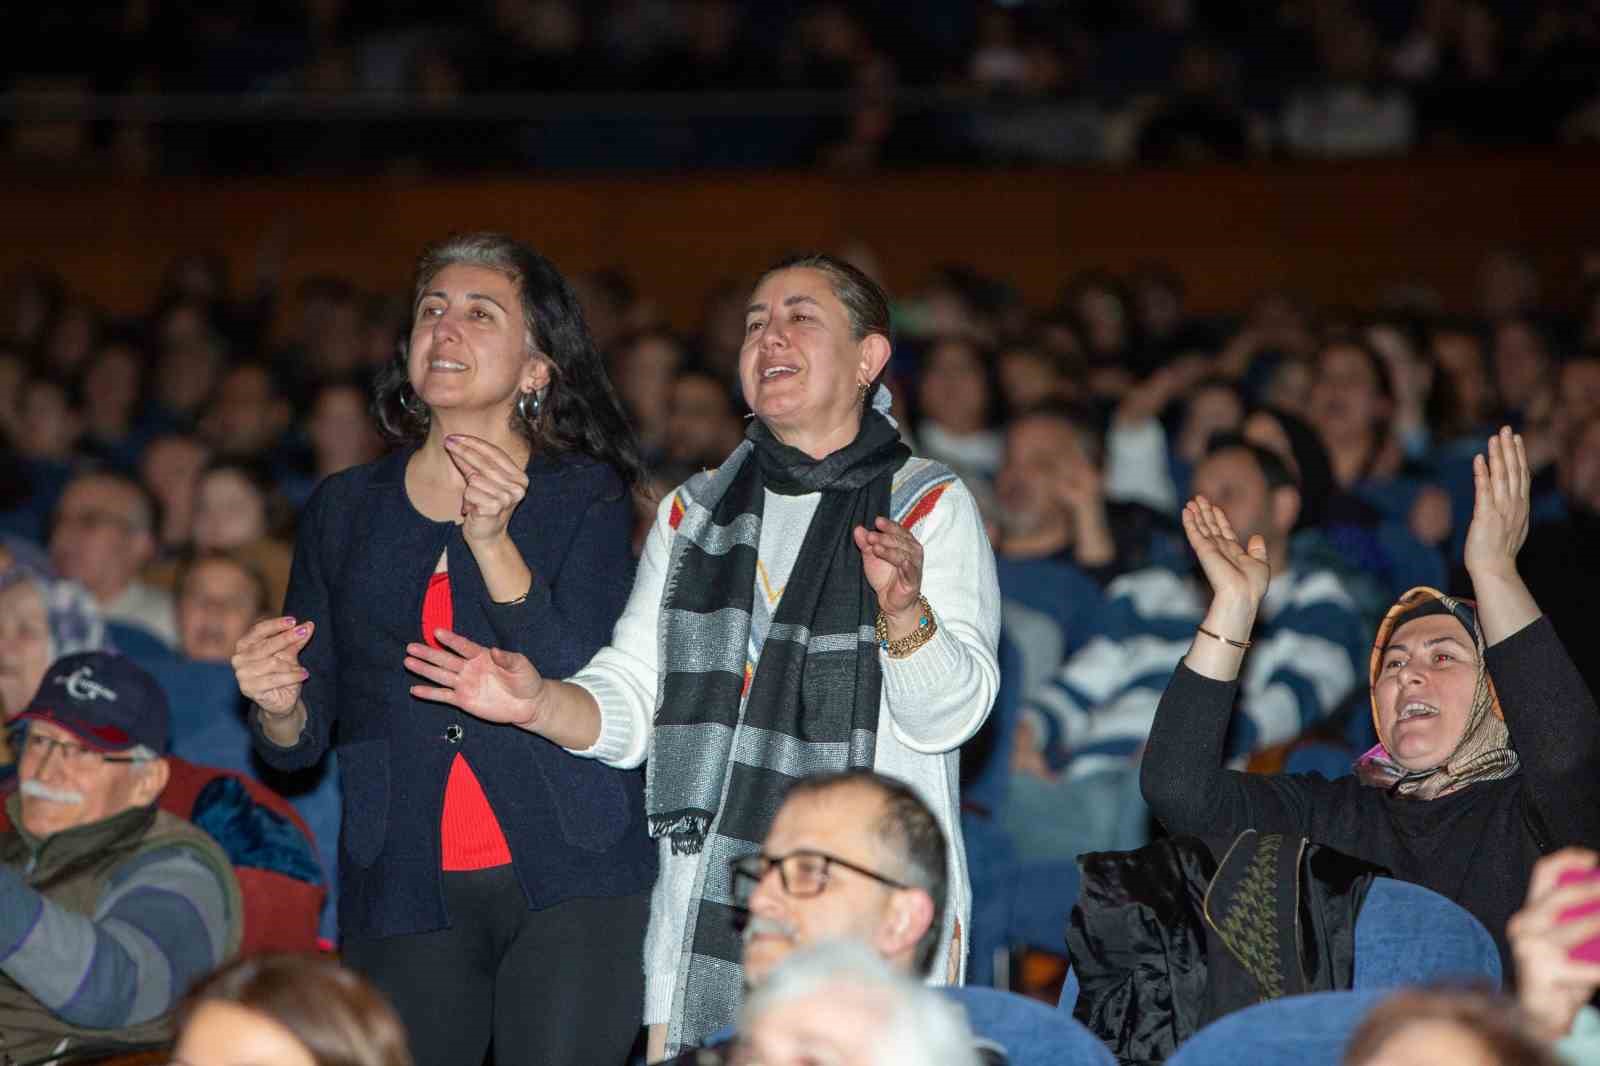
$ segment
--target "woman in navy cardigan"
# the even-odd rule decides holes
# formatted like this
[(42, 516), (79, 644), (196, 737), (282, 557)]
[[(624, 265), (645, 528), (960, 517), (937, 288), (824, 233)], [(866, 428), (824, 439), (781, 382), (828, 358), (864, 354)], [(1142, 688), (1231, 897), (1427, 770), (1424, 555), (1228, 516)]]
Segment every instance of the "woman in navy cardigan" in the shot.
[(610, 1065), (624, 1061), (639, 1026), (642, 1004), (642, 942), (657, 862), (643, 820), (641, 775), (571, 756), (546, 739), (411, 696), (404, 646), (418, 637), (449, 648), (462, 637), (525, 654), (553, 677), (575, 672), (608, 640), (631, 586), (631, 491), (639, 475), (639, 453), (569, 286), (548, 260), (508, 237), (474, 233), (429, 248), (418, 263), (410, 340), (378, 382), (376, 407), (383, 430), (406, 447), (323, 481), (304, 508), (284, 616), (260, 623), (241, 640), (233, 660), (241, 690), (254, 704), (255, 745), (269, 764), (288, 770), (309, 766), (336, 742), (343, 781), (340, 918), (344, 958), (383, 988), (406, 1022), (420, 1066), (480, 1066), (492, 1038), (496, 1061)]

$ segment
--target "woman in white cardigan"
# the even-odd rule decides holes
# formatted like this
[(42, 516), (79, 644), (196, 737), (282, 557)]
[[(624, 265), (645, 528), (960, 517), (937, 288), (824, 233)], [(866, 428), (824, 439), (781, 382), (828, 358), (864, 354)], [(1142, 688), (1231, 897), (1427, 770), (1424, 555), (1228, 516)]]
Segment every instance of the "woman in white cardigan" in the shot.
[(993, 558), (974, 500), (950, 470), (911, 456), (886, 412), (887, 390), (873, 388), (890, 355), (888, 302), (881, 289), (860, 271), (826, 255), (786, 259), (759, 279), (748, 306), (739, 377), (754, 418), (745, 440), (718, 469), (694, 477), (662, 501), (613, 642), (566, 682), (541, 678), (524, 657), (441, 633), (447, 651), (412, 644), (407, 666), (429, 682), (412, 691), (542, 735), (576, 755), (628, 768), (650, 760), (646, 810), (662, 859), (644, 957), (651, 1060), (699, 1042), (732, 1022), (743, 986), (729, 862), (757, 851), (788, 781), (815, 773), (865, 765), (908, 781), (938, 814), (951, 845), (952, 869), (939, 980), (959, 980), (965, 963), (961, 932), (970, 909), (959, 813), (957, 750), (987, 717), (997, 686), (999, 600)]

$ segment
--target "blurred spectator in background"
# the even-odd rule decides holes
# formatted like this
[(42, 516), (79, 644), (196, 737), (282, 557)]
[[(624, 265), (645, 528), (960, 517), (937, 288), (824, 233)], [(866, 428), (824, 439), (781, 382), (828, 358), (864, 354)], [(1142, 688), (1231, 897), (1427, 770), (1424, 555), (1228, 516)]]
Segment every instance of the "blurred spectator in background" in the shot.
[(1163, 555), (1168, 546), (1161, 540), (1165, 536), (1175, 545), (1176, 525), (1142, 504), (1106, 500), (1102, 468), (1104, 443), (1090, 413), (1078, 408), (1055, 405), (1026, 411), (1010, 423), (1005, 443), (1005, 460), (996, 482), (999, 508), (999, 555), (1008, 560), (1048, 559), (1076, 567), (1102, 585)]
[(361, 292), (346, 279), (324, 275), (307, 278), (296, 286), (287, 343), (271, 358), (272, 368), (293, 402), (303, 402), (317, 382), (347, 378), (371, 367), (366, 366), (365, 309)]
[[(33, 565), (10, 558), (0, 565), (0, 725), (8, 726), (36, 694), (50, 664), (58, 658), (81, 651), (102, 650), (105, 646), (105, 627), (92, 600), (79, 585), (58, 579)], [(16, 753), (0, 734), (0, 792), (7, 791), (15, 772)]]
[(312, 401), (305, 427), (312, 451), (311, 484), (341, 471), (377, 459), (382, 453), (384, 444), (368, 411), (369, 402), (367, 391), (358, 381), (334, 381), (323, 382), (317, 390)]
[(686, 347), (672, 334), (665, 331), (645, 331), (623, 341), (614, 358), (616, 383), (621, 400), (639, 436), (642, 452), (649, 466), (667, 453), (674, 377), (687, 359)]
[(67, 380), (35, 371), (23, 379), (16, 394), (17, 412), (13, 440), (20, 480), (25, 487), (23, 505), (9, 517), (8, 528), (35, 541), (44, 539), (51, 513), (78, 465), (77, 446), (83, 430), (83, 418), (76, 391)]
[(1042, 336), (1014, 341), (1001, 348), (996, 357), (996, 374), (999, 390), (999, 400), (1007, 411), (1021, 411), (1055, 402), (1071, 401), (1077, 398), (1082, 388), (1083, 368), (1080, 362), (1066, 357), (1046, 343)]
[(691, 366), (680, 370), (672, 381), (666, 433), (666, 461), (683, 470), (681, 481), (696, 472), (720, 465), (744, 437), (744, 422), (736, 408), (734, 395), (726, 381), (703, 369)]
[(126, 472), (133, 470), (145, 441), (146, 429), (140, 424), (144, 409), (144, 375), (147, 361), (143, 352), (129, 338), (109, 338), (89, 359), (82, 372), (83, 414), (84, 433), (81, 446), (85, 453)]
[[(1208, 590), (1187, 572), (1153, 565), (1111, 582), (1095, 636), (1064, 664), (1057, 675), (1028, 695), (1013, 754), (1012, 793), (1005, 823), (1024, 858), (1067, 862), (1083, 851), (1129, 849), (1145, 844), (1149, 832), (1137, 789), (1139, 759), (1165, 685), (1193, 639), (1193, 628), (1206, 612)], [(1273, 452), (1235, 436), (1218, 438), (1196, 471), (1192, 489), (1226, 511), (1234, 527), (1265, 538), (1274, 576), (1245, 668), (1228, 739), (1227, 754), (1237, 757), (1292, 738), (1332, 714), (1356, 684), (1366, 639), (1362, 620), (1338, 573), (1323, 566), (1296, 565), (1289, 539), (1303, 505), (1300, 490), (1287, 465)]]
[(1282, 116), (1283, 137), (1290, 150), (1299, 155), (1329, 158), (1399, 154), (1410, 147), (1415, 137), (1416, 118), (1413, 104), (1401, 89), (1383, 84), (1380, 63), (1380, 43), (1375, 29), (1358, 11), (1331, 4), (1316, 39), (1324, 79), (1321, 84), (1311, 84), (1293, 92)]
[[(1593, 565), (1593, 552), (1600, 543), (1600, 417), (1592, 415), (1576, 426), (1556, 466), (1565, 515), (1535, 523), (1520, 561), (1530, 590), (1560, 633), (1588, 634), (1593, 605), (1600, 601), (1600, 570)], [(1578, 653), (1573, 657), (1591, 691), (1600, 692), (1600, 657)]]
[(291, 955), (256, 955), (239, 960), (217, 971), (192, 990), (178, 1011), (179, 1033), (173, 1059), (189, 1066), (225, 1066), (242, 1061), (273, 1063), (277, 1066), (412, 1066), (405, 1029), (391, 1006), (369, 982), (331, 959)]
[(164, 310), (155, 323), (158, 351), (155, 372), (155, 421), (160, 428), (187, 430), (193, 428), (202, 413), (202, 407), (211, 395), (230, 355), (227, 343), (204, 307), (191, 303), (178, 303)]
[(125, 475), (104, 471), (81, 475), (70, 482), (63, 493), (53, 519), (49, 545), (52, 562), (63, 577), (80, 583), (91, 594), (104, 618), (171, 647), (176, 643), (176, 627), (171, 596), (139, 579), (141, 570), (156, 558), (156, 505), (142, 485)]
[(914, 431), (922, 453), (951, 467), (977, 492), (982, 493), (1000, 468), (1003, 440), (994, 427), (1003, 413), (991, 355), (969, 339), (950, 337), (936, 340), (924, 355), (920, 369), (916, 406), (920, 416)]
[(211, 447), (214, 453), (236, 459), (272, 462), (291, 421), (291, 407), (268, 367), (260, 362), (236, 362), (220, 378), (198, 425), (201, 436)]
[(243, 557), (213, 549), (201, 551), (181, 565), (177, 573), (175, 592), (176, 617), (179, 636), (178, 649), (186, 656), (197, 661), (224, 663), (230, 659), (240, 638), (270, 610), (269, 588), (266, 576)]
[(156, 437), (146, 446), (140, 458), (139, 471), (142, 483), (158, 502), (161, 518), (158, 540), (161, 552), (170, 555), (188, 544), (192, 538), (195, 494), (199, 476), (210, 459), (210, 450), (197, 436), (175, 432)]
[[(1491, 360), (1494, 370), (1497, 390), (1506, 418), (1519, 425), (1531, 416), (1546, 413), (1553, 398), (1554, 376), (1554, 354), (1550, 350), (1550, 338), (1535, 320), (1522, 313), (1501, 318), (1494, 327)], [(1544, 464), (1534, 461), (1535, 470)]]
[(1172, 92), (1152, 105), (1137, 135), (1135, 152), (1140, 162), (1163, 164), (1185, 164), (1242, 160), (1251, 153), (1251, 134), (1246, 113), (1236, 99), (1236, 74), (1230, 57), (1216, 44), (1197, 41), (1186, 46), (1178, 62)]
[(291, 528), (289, 506), (272, 477), (257, 465), (222, 459), (212, 461), (196, 480), (192, 543), (198, 550), (242, 552), (261, 568), (268, 585), (267, 608), (277, 610), (287, 588), (291, 554), (286, 539)]

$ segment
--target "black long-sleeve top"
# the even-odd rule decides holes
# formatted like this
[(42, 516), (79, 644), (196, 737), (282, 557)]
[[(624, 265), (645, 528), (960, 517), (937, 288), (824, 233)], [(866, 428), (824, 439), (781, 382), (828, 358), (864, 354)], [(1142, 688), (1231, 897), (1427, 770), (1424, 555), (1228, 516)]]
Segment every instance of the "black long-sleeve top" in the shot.
[(1433, 800), (1414, 799), (1362, 784), (1353, 775), (1330, 781), (1317, 774), (1266, 776), (1223, 770), (1223, 745), (1238, 683), (1207, 680), (1180, 663), (1158, 708), (1141, 770), (1142, 792), (1153, 813), (1174, 833), (1232, 834), (1247, 828), (1301, 835), (1389, 869), (1395, 877), (1423, 885), (1459, 903), (1483, 922), (1499, 946), (1506, 978), (1513, 972), (1505, 925), (1523, 903), (1533, 863), (1546, 852), (1575, 843), (1600, 848), (1600, 711), (1548, 619), (1543, 617), (1487, 650), (1486, 661), (1522, 766), (1508, 778), (1475, 783)]

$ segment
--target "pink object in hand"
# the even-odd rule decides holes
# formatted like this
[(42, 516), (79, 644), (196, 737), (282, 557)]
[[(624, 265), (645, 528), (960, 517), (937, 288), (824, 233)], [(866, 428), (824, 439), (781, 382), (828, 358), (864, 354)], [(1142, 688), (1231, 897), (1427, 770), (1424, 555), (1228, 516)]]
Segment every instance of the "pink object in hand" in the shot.
[[(1600, 963), (1600, 936), (1596, 936), (1578, 945), (1570, 950), (1569, 957), (1575, 960)], [(1558, 876), (1558, 886), (1591, 881), (1600, 881), (1600, 868), (1584, 870), (1572, 869), (1564, 871)], [(1600, 911), (1600, 899), (1596, 899), (1564, 911), (1560, 916), (1560, 920), (1564, 922), (1577, 919)]]

